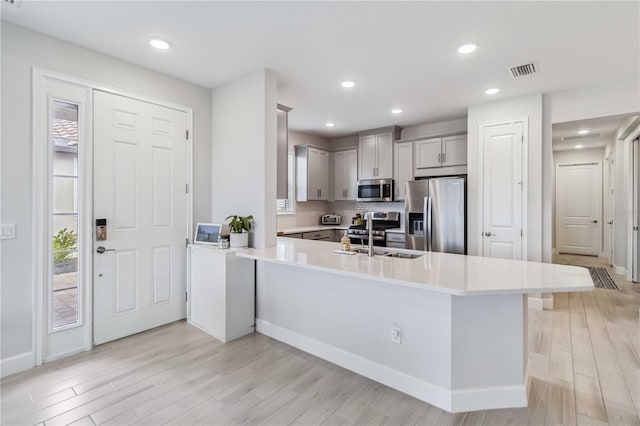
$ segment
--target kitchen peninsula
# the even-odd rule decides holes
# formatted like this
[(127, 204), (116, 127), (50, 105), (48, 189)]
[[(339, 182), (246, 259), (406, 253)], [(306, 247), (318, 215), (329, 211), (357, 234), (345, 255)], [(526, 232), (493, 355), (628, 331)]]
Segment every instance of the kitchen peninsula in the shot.
[(333, 247), (321, 242), (278, 237), (276, 246), (262, 249), (249, 249), (238, 252), (238, 256), (254, 259), (257, 264), (257, 307), (256, 330), (264, 334), (451, 412), (527, 406), (525, 379), (527, 352), (527, 293), (585, 291), (594, 289), (588, 270), (578, 267), (431, 252), (411, 252), (422, 256), (412, 259), (377, 256), (336, 254)]

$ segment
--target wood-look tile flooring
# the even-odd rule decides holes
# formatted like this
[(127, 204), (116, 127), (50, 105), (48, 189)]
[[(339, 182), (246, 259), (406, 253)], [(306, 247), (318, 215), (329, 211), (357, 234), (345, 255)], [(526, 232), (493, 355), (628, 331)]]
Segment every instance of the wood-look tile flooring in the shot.
[[(530, 344), (528, 386), (529, 408), (496, 410), (457, 414), (450, 414), (406, 395), (259, 334), (251, 335), (225, 345), (182, 321), (104, 345), (93, 350), (3, 379), (1, 386), (1, 423), (27, 425), (39, 424), (114, 425), (137, 424), (191, 424), (348, 425), (352, 424), (429, 425), (552, 425), (556, 424), (615, 425), (640, 425), (640, 342), (638, 312), (640, 305), (640, 287), (611, 274), (624, 291), (606, 290), (556, 295), (554, 311), (529, 311)], [(555, 260), (560, 263), (605, 266), (600, 259), (559, 255)]]

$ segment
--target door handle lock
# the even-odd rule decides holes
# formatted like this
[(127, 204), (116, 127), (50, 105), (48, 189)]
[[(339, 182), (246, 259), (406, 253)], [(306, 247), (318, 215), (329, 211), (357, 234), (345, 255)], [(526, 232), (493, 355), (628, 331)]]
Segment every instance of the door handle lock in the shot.
[(495, 236), (495, 234), (487, 231), (487, 232), (484, 233), (484, 236), (488, 237)]
[(96, 250), (97, 253), (101, 254), (107, 251), (115, 251), (115, 249), (107, 249), (103, 246), (98, 246)]
[(613, 224), (613, 220), (611, 220), (607, 222), (607, 224), (612, 225)]

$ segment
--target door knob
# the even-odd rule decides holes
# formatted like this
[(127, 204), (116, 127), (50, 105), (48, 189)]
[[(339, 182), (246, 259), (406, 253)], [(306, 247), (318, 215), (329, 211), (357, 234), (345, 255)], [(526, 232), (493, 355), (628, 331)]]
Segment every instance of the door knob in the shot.
[(610, 226), (611, 225), (613, 224), (613, 220), (611, 220), (607, 222)]
[(597, 224), (598, 222), (598, 220), (593, 220), (592, 223)]
[(485, 232), (484, 234), (486, 237), (495, 236), (495, 234), (490, 232)]
[(101, 254), (107, 251), (115, 251), (115, 249), (107, 249), (103, 246), (98, 246), (96, 250), (97, 253)]

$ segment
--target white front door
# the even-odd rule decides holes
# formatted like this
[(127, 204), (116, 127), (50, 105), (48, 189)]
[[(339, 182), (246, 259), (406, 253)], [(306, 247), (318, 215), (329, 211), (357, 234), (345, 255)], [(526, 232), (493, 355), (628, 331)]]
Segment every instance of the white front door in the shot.
[(564, 253), (596, 256), (600, 254), (601, 238), (601, 196), (602, 192), (601, 179), (601, 163), (556, 165), (556, 226), (557, 238), (556, 245), (560, 253)]
[[(185, 112), (113, 94), (94, 91), (94, 219), (107, 219), (107, 239), (103, 241), (94, 240), (94, 344), (100, 344), (184, 318), (186, 311), (186, 248), (188, 207), (186, 190), (187, 176), (187, 117)], [(106, 251), (99, 253), (99, 247), (104, 247)]]
[(522, 259), (522, 243), (523, 237), (522, 214), (523, 190), (523, 122), (518, 122), (483, 127), (482, 152), (483, 169), (482, 220), (483, 256), (513, 259)]

